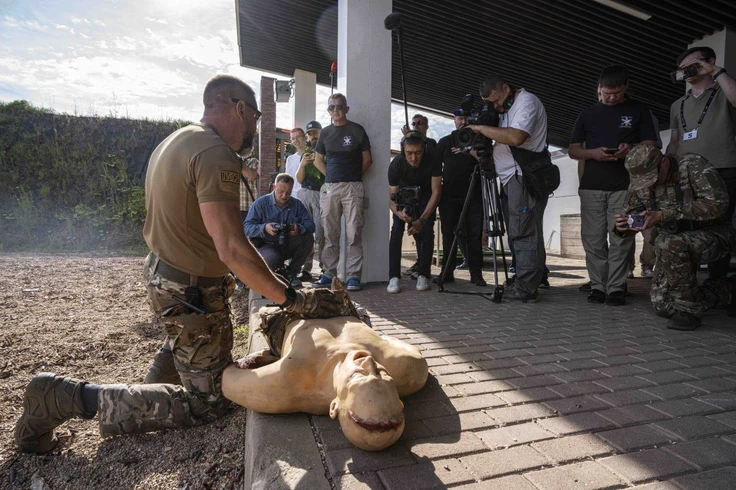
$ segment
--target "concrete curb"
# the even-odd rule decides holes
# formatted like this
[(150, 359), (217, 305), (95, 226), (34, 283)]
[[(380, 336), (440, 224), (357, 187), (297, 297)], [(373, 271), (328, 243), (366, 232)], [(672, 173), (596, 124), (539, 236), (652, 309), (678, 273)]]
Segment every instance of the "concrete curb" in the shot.
[[(331, 486), (326, 476), (322, 458), (318, 450), (308, 416), (304, 414), (270, 415), (248, 410), (246, 423), (245, 444), (244, 488), (253, 490), (290, 489), (329, 490)], [(262, 335), (256, 332), (260, 326), (259, 309), (273, 303), (252, 292), (249, 301), (250, 308), (249, 353), (267, 348), (266, 342)]]

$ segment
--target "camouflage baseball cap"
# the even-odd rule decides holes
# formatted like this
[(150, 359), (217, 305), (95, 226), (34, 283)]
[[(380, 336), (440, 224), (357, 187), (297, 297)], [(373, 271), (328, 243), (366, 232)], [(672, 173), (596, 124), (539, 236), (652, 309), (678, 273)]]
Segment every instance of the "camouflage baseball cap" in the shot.
[(630, 188), (634, 190), (641, 190), (648, 189), (656, 183), (658, 177), (659, 167), (659, 163), (663, 156), (659, 148), (653, 145), (636, 145), (629, 153), (625, 161), (625, 166), (630, 175)]

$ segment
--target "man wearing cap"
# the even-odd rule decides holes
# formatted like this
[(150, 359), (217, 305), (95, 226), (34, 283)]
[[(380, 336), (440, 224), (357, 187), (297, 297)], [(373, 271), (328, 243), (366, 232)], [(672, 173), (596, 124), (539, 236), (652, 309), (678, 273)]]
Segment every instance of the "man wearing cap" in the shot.
[(98, 385), (49, 373), (40, 373), (29, 382), (24, 395), (24, 411), (15, 428), (15, 439), (21, 450), (36, 453), (48, 452), (55, 447), (54, 428), (73, 417), (92, 418), (97, 414), (101, 434), (107, 436), (197, 426), (209, 423), (225, 415), (230, 403), (222, 394), (222, 373), (232, 361), (233, 334), (229, 301), (235, 287), (231, 270), (251, 288), (290, 311), (314, 317), (328, 317), (342, 314), (344, 298), (329, 290), (295, 291), (273, 275), (261, 257), (246, 238), (239, 217), (239, 181), (241, 161), (237, 154), (250, 149), (260, 115), (253, 90), (238, 78), (219, 74), (207, 83), (203, 93), (204, 113), (200, 123), (186, 126), (169, 135), (152, 153), (146, 176), (146, 217), (144, 237), (151, 251), (145, 261), (144, 275), (151, 305), (168, 338), (157, 357), (155, 375), (149, 379), (153, 384), (134, 385), (116, 384)]
[[(657, 147), (652, 145), (639, 145), (630, 151), (625, 163), (631, 179), (622, 214), (616, 214), (616, 234), (630, 235), (656, 226), (659, 233), (655, 241), (656, 259), (650, 296), (657, 315), (669, 319), (668, 328), (679, 330), (691, 330), (700, 326), (702, 314), (709, 308), (728, 305), (730, 315), (736, 315), (736, 275), (729, 280), (724, 278), (698, 285), (696, 275), (698, 264), (713, 262), (730, 252), (736, 242), (736, 231), (726, 219), (728, 204), (728, 193), (724, 182), (715, 167), (700, 155), (686, 154), (681, 156), (663, 155)], [(630, 226), (629, 216), (639, 214), (644, 218), (643, 226)], [(729, 305), (729, 294), (734, 298)]]
[[(697, 67), (696, 74), (690, 77), (683, 78), (691, 87), (684, 96), (674, 102), (670, 109), (671, 138), (666, 152), (681, 156), (687, 153), (702, 155), (717, 169), (726, 184), (729, 197), (729, 205), (726, 215), (726, 220), (733, 223), (736, 206), (736, 80), (727, 73), (725, 69), (717, 65), (716, 54), (712, 48), (705, 46), (697, 46), (684, 51), (677, 59), (678, 72), (687, 67)], [(729, 268), (731, 254), (726, 254), (719, 260), (708, 264), (709, 279), (725, 278)]]
[[(449, 254), (458, 224), (473, 172), (478, 161), (468, 150), (453, 147), (452, 135), (448, 135), (438, 140), (437, 151), (443, 163), (442, 170), (442, 196), (439, 207), (443, 245), (443, 261), (448, 270), (443, 281), (453, 283), (456, 257)], [(485, 287), (486, 283), (482, 276), (482, 251), (483, 205), (480, 184), (473, 190), (463, 226), (464, 232), (458, 236), (458, 244), (467, 262), (470, 273), (470, 282), (476, 286)], [(457, 131), (467, 125), (467, 118), (462, 109), (458, 108), (454, 112), (454, 123)]]
[(364, 191), (362, 177), (372, 163), (369, 137), (362, 126), (347, 119), (349, 108), (346, 97), (342, 94), (336, 93), (328, 98), (328, 110), (332, 119), (332, 124), (323, 129), (315, 149), (314, 165), (325, 177), (325, 184), (321, 190), (320, 202), (322, 222), (325, 236), (325, 245), (322, 257), (325, 270), (318, 281), (313, 284), (317, 287), (330, 287), (333, 278), (337, 277), (337, 269), (340, 253), (341, 218), (345, 218), (347, 291), (360, 291), (363, 257), (362, 232), (364, 221)]
[[(320, 190), (325, 181), (325, 177), (314, 165), (314, 149), (318, 141), (322, 126), (318, 121), (311, 121), (306, 125), (307, 144), (296, 172), (295, 180), (302, 185), (296, 196), (306, 207), (315, 224), (314, 242), (316, 246), (319, 268), (323, 270), (323, 263), (322, 256), (324, 248), (324, 232), (322, 224), (320, 202)], [(306, 258), (300, 280), (305, 281), (312, 281), (311, 273), (314, 257), (314, 249)]]

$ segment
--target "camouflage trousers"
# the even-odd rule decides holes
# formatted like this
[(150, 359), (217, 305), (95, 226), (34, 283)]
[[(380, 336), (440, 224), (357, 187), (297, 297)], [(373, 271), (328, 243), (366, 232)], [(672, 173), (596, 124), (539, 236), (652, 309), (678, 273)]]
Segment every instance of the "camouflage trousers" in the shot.
[(709, 263), (727, 254), (736, 241), (736, 231), (731, 225), (709, 227), (699, 230), (674, 233), (660, 233), (654, 242), (656, 257), (653, 280), (650, 295), (655, 311), (662, 316), (669, 316), (678, 311), (686, 312), (699, 317), (709, 308), (728, 305), (732, 288), (726, 280), (720, 280), (698, 285), (696, 274), (699, 264)]
[(203, 315), (189, 311), (187, 307), (173, 299), (172, 294), (184, 298), (186, 285), (166, 280), (153, 270), (154, 265), (150, 254), (144, 267), (144, 275), (149, 299), (156, 315), (165, 326), (168, 344), (173, 352), (174, 363), (184, 386), (164, 384), (120, 385), (102, 385), (98, 398), (100, 431), (103, 436), (137, 433), (166, 429), (196, 426), (209, 423), (225, 415), (230, 403), (223, 395), (221, 390), (222, 374), (226, 366), (232, 362), (233, 331), (230, 315), (230, 298), (234, 291), (235, 283), (231, 275), (226, 276), (221, 285), (200, 289), (202, 294), (202, 307), (207, 313)]

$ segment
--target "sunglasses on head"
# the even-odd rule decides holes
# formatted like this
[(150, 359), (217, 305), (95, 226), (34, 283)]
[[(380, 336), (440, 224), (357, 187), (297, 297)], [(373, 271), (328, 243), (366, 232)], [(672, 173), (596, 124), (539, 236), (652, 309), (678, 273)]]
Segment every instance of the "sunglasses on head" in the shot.
[(344, 110), (345, 106), (346, 105), (341, 104), (337, 104), (335, 105), (329, 105), (328, 107), (328, 111), (331, 112), (335, 111), (336, 110), (340, 110), (340, 111)]

